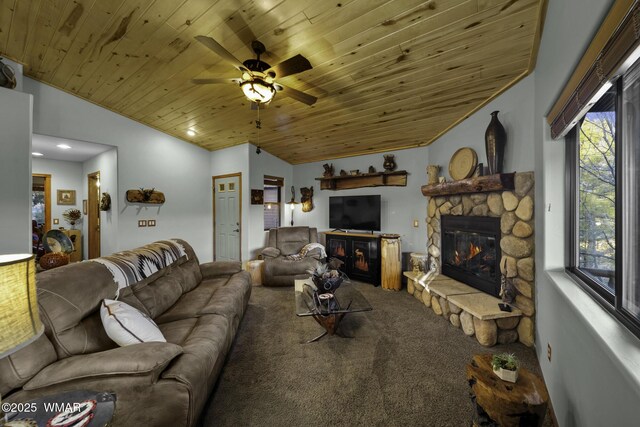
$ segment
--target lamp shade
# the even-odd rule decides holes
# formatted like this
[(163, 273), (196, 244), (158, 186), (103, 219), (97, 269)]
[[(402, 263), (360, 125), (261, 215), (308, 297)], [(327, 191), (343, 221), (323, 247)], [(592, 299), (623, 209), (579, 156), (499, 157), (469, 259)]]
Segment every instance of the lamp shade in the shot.
[(43, 327), (39, 317), (37, 304), (34, 256), (30, 254), (19, 254), (17, 255), (0, 255), (0, 358), (7, 356), (32, 342), (42, 334)]
[(240, 85), (246, 97), (253, 102), (266, 104), (272, 100), (276, 92), (274, 86), (261, 78), (255, 76), (251, 79), (245, 81)]

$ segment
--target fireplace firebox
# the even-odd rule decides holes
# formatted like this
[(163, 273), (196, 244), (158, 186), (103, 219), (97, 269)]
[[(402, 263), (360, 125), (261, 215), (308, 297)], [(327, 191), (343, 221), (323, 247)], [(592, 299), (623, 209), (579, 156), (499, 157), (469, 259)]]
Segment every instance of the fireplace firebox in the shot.
[(501, 232), (500, 227), (500, 218), (468, 216), (455, 216), (447, 215), (441, 217), (441, 231), (442, 273), (498, 298), (500, 290), (500, 262), (501, 258), (500, 241)]

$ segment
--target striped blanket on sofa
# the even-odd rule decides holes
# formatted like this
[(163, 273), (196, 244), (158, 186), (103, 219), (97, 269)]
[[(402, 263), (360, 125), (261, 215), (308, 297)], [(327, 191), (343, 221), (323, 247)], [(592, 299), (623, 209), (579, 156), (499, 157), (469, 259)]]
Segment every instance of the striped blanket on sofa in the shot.
[(91, 261), (100, 263), (106, 266), (111, 273), (118, 287), (116, 298), (121, 290), (138, 282), (150, 276), (173, 263), (183, 256), (187, 257), (184, 247), (175, 240), (167, 240), (159, 241), (143, 246), (134, 250), (118, 252), (108, 256), (94, 259)]

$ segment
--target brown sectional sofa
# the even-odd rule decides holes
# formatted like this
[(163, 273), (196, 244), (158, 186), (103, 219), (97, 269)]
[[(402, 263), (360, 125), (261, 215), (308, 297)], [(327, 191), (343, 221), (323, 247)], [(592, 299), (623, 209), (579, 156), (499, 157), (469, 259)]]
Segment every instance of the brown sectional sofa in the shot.
[(8, 402), (23, 402), (38, 397), (73, 390), (109, 391), (116, 394), (116, 409), (111, 426), (191, 426), (195, 424), (219, 375), (249, 300), (251, 289), (250, 274), (241, 270), (240, 263), (220, 262), (200, 264), (191, 246), (180, 240), (188, 255), (150, 277), (122, 291), (119, 299), (148, 314), (159, 326), (167, 342), (151, 342), (119, 347), (105, 335), (98, 308), (103, 298), (112, 298), (117, 288), (107, 268), (96, 262), (75, 263), (39, 274), (37, 280), (40, 314), (45, 326), (45, 334), (29, 346), (0, 361), (0, 395)]

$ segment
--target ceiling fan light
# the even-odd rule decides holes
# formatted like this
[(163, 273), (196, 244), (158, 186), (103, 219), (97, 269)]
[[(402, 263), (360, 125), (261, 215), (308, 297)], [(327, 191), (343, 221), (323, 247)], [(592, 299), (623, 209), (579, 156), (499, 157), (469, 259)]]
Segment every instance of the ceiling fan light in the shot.
[(245, 81), (240, 85), (245, 95), (250, 101), (263, 104), (269, 103), (273, 98), (276, 92), (274, 86), (260, 79), (254, 79)]

